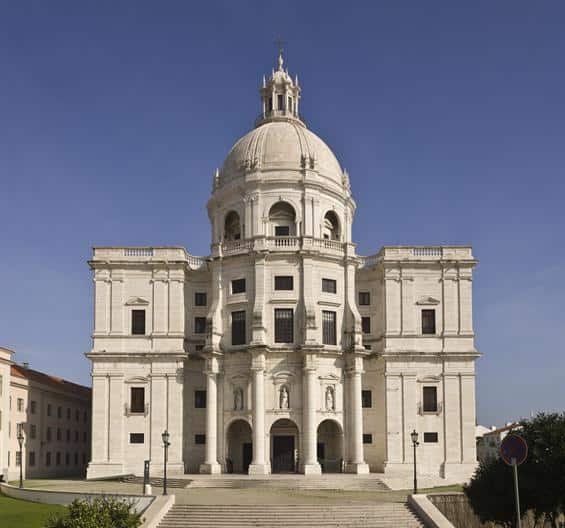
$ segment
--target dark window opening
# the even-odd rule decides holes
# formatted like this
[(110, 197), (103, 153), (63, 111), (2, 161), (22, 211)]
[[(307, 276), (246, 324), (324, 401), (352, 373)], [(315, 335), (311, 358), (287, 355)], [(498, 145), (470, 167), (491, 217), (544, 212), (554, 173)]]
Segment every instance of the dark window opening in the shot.
[(268, 100), (268, 110), (270, 113), (273, 109), (273, 101), (271, 96)]
[(207, 293), (205, 292), (196, 292), (195, 295), (195, 300), (194, 302), (195, 306), (206, 306), (207, 304)]
[(247, 279), (243, 278), (242, 279), (238, 279), (232, 280), (232, 294), (244, 293), (246, 290), (246, 280)]
[(144, 442), (144, 433), (130, 433), (130, 444), (143, 444)]
[(206, 408), (206, 391), (204, 390), (195, 390), (194, 393), (194, 407), (197, 408)]
[(290, 226), (275, 226), (275, 236), (279, 237), (282, 236), (289, 236), (290, 234)]
[(206, 442), (206, 435), (204, 434), (195, 434), (194, 439), (194, 443), (197, 445), (204, 445)]
[(293, 290), (293, 276), (275, 276), (275, 290)]
[(337, 345), (336, 317), (336, 312), (330, 311), (323, 311), (322, 316), (323, 344), (328, 345)]
[(246, 344), (246, 311), (236, 311), (231, 313), (232, 321), (232, 345), (242, 345)]
[(437, 387), (433, 386), (424, 386), (423, 389), (423, 412), (437, 412), (438, 407), (437, 398)]
[(275, 309), (275, 343), (293, 343), (293, 329), (294, 325), (293, 318), (293, 309)]
[(335, 294), (337, 291), (337, 285), (336, 280), (324, 278), (322, 280), (322, 290), (323, 292)]
[(435, 310), (431, 309), (422, 309), (422, 334), (436, 334), (436, 327)]
[(283, 110), (284, 108), (284, 97), (282, 94), (278, 94), (277, 96), (278, 110)]
[(436, 432), (424, 432), (424, 443), (437, 443), (438, 441), (438, 433)]
[(206, 318), (204, 317), (195, 317), (194, 320), (194, 333), (197, 334), (202, 334), (206, 332)]
[(370, 305), (370, 292), (359, 292), (358, 295), (358, 299), (359, 305), (364, 306)]
[(144, 401), (145, 389), (142, 387), (132, 387), (130, 390), (131, 397), (130, 408), (130, 412), (135, 413), (145, 413), (145, 399)]
[(35, 466), (35, 453), (36, 452), (32, 451), (30, 452), (29, 453), (29, 466), (31, 467)]
[(146, 331), (146, 325), (145, 310), (132, 310), (132, 327), (131, 331), (133, 335), (145, 335)]
[(370, 390), (362, 390), (362, 407), (365, 408), (372, 408), (372, 391)]
[(362, 317), (362, 332), (366, 334), (372, 333), (371, 332), (371, 318), (369, 317)]
[(293, 111), (292, 99), (289, 95), (288, 100), (288, 111), (292, 113)]
[(372, 434), (363, 434), (363, 444), (372, 444), (373, 440), (372, 438)]

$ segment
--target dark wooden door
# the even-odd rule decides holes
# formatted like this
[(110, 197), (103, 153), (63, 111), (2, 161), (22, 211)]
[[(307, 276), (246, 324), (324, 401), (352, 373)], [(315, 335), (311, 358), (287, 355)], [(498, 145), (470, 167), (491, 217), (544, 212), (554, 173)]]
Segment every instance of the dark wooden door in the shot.
[(273, 436), (273, 472), (295, 472), (294, 455), (294, 436)]
[(244, 443), (242, 447), (243, 472), (247, 474), (249, 466), (251, 464), (252, 458), (252, 443)]

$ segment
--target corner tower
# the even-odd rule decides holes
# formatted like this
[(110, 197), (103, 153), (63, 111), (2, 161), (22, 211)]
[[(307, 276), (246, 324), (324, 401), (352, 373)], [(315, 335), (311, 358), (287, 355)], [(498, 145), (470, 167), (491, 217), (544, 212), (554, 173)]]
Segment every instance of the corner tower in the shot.
[[(223, 373), (223, 393), (250, 395), (243, 405), (250, 413), (248, 422), (252, 430), (253, 458), (249, 467), (249, 473), (268, 473), (281, 462), (273, 439), (286, 429), (296, 457), (297, 469), (305, 473), (319, 473), (321, 469), (316, 452), (321, 427), (334, 435), (333, 456), (345, 462), (346, 471), (367, 472), (368, 468), (363, 459), (361, 398), (361, 375), (364, 350), (361, 340), (361, 321), (355, 302), (355, 271), (358, 261), (351, 238), (351, 226), (356, 206), (351, 194), (348, 176), (329, 147), (304, 124), (299, 113), (301, 90), (296, 76), (293, 80), (284, 66), (283, 56), (279, 55), (278, 66), (260, 88), (261, 112), (254, 129), (237, 141), (214, 177), (212, 195), (207, 206), (212, 228), (211, 262), (213, 297), (208, 317), (208, 333), (204, 350), (209, 398), (207, 435), (216, 435), (215, 426), (219, 373)], [(220, 472), (217, 443), (208, 441), (203, 472)], [(224, 436), (228, 444), (230, 423), (238, 412), (224, 412)], [(222, 403), (231, 405), (231, 396)]]

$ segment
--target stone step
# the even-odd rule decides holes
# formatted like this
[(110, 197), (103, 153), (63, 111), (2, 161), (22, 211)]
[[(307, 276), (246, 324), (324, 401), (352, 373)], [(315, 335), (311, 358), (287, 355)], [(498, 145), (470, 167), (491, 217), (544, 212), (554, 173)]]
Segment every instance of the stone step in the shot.
[(359, 503), (327, 506), (323, 505), (201, 505), (174, 505), (158, 527), (161, 528), (210, 528), (214, 527), (229, 528), (257, 527), (264, 528), (281, 528), (290, 526), (300, 528), (322, 527), (327, 528), (382, 528), (386, 527), (405, 528), (420, 528), (424, 526), (405, 503), (387, 503), (371, 504)]
[[(188, 479), (183, 479), (167, 478), (167, 487), (181, 489), (187, 487), (192, 481)], [(143, 477), (135, 476), (127, 476), (122, 479), (122, 482), (138, 484), (143, 485), (144, 481)], [(159, 487), (163, 486), (163, 477), (150, 477), (149, 484), (152, 486)]]
[(342, 479), (344, 478), (332, 479), (313, 479), (309, 478), (281, 479), (244, 479), (212, 478), (204, 479), (194, 478), (189, 487), (194, 488), (228, 488), (232, 489), (251, 488), (290, 489), (323, 489), (340, 490), (363, 491), (382, 491), (389, 489), (381, 480), (374, 478)]

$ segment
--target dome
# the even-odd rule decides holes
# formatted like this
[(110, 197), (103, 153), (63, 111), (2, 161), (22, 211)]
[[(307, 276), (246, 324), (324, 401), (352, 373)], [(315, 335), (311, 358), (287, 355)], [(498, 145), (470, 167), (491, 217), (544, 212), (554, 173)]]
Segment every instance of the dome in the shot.
[(322, 176), (342, 185), (344, 176), (343, 171), (336, 157), (323, 140), (305, 127), (301, 121), (293, 119), (270, 120), (254, 129), (237, 141), (229, 153), (220, 172), (220, 185), (241, 175), (246, 171), (256, 169), (265, 172), (272, 170), (291, 170), (296, 171), (306, 168), (315, 170)]

